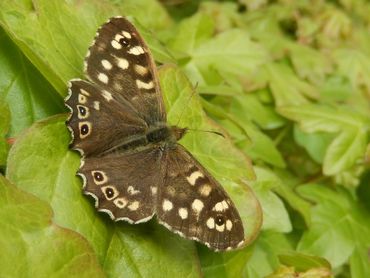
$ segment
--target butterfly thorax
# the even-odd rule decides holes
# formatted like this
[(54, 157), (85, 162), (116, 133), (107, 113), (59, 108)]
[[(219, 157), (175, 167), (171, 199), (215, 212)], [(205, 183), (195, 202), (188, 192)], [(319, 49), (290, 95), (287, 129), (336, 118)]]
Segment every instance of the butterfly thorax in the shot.
[(117, 153), (129, 151), (130, 152), (135, 152), (144, 148), (149, 145), (162, 145), (166, 148), (175, 148), (177, 144), (177, 141), (181, 139), (185, 134), (187, 130), (186, 128), (180, 128), (176, 126), (168, 126), (165, 124), (160, 123), (160, 124), (151, 127), (144, 133), (131, 136), (122, 139), (122, 142), (118, 144), (113, 147), (106, 150), (99, 155), (101, 156), (105, 156), (112, 153)]
[(148, 144), (153, 143), (159, 143), (164, 142), (171, 147), (171, 146), (175, 146), (177, 141), (181, 139), (185, 134), (187, 130), (186, 128), (180, 128), (176, 126), (171, 126), (163, 125), (161, 126), (156, 127), (149, 129), (149, 130), (146, 134), (146, 140)]

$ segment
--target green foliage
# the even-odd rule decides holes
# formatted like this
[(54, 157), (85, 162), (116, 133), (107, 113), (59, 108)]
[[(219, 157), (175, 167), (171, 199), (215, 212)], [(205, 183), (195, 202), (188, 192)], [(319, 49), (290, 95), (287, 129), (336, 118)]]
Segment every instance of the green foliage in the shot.
[[(265, 1), (261, 0), (215, 1), (98, 0), (84, 1), (39, 0), (35, 1), (0, 1), (0, 169), (7, 177), (0, 176), (0, 251), (1, 277), (39, 276), (78, 277), (296, 277), (370, 277), (369, 251), (370, 247), (370, 49), (369, 20), (370, 4), (364, 0), (313, 1)], [(225, 253), (215, 253), (200, 245), (183, 239), (157, 224), (155, 220), (139, 225), (115, 223), (95, 210), (91, 199), (81, 194), (81, 180), (74, 176), (81, 160), (77, 153), (68, 150), (70, 136), (64, 124), (67, 110), (63, 104), (68, 79), (82, 76), (83, 59), (98, 27), (110, 17), (119, 14), (129, 17), (145, 37), (156, 61), (164, 65), (158, 71), (170, 123), (194, 129), (219, 131), (227, 138), (204, 132), (190, 132), (181, 141), (222, 184), (236, 204), (243, 220), (249, 246), (241, 250)]]
[(89, 243), (76, 232), (60, 227), (52, 221), (52, 210), (49, 204), (32, 195), (21, 190), (11, 184), (2, 176), (0, 176), (0, 211), (1, 219), (0, 224), (1, 232), (0, 243), (2, 252), (1, 263), (1, 275), (4, 277), (30, 277), (36, 274), (40, 277), (47, 277), (51, 276), (56, 277), (103, 277), (103, 273), (94, 253)]

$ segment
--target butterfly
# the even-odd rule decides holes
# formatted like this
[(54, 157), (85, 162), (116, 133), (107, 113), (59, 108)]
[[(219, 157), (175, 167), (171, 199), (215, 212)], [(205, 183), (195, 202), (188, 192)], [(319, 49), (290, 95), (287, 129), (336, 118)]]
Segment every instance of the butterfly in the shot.
[(95, 198), (95, 205), (99, 211), (105, 212), (115, 221), (123, 220), (133, 224), (146, 222), (156, 215), (158, 222), (170, 230), (185, 238), (197, 241), (216, 251), (230, 250), (242, 247), (245, 243), (244, 230), (240, 216), (232, 201), (216, 179), (178, 142), (186, 133), (188, 129), (167, 125), (166, 114), (154, 61), (145, 42), (133, 25), (123, 17), (114, 17), (100, 27), (85, 59), (85, 74), (88, 80), (72, 79), (69, 84), (69, 94), (64, 102), (71, 112), (66, 124), (72, 135), (71, 149), (79, 151), (82, 157), (80, 168), (77, 173), (83, 180), (83, 192)]

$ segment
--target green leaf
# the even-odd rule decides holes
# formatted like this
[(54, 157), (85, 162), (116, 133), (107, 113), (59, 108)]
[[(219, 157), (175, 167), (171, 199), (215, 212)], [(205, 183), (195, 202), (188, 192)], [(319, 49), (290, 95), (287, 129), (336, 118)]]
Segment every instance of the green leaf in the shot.
[(285, 124), (285, 120), (278, 114), (275, 111), (272, 106), (263, 105), (258, 98), (258, 93), (252, 93), (254, 94), (234, 95), (231, 105), (231, 112), (238, 113), (238, 120), (243, 123), (243, 118), (247, 118), (252, 121), (256, 123), (262, 129), (268, 129), (266, 130), (275, 129), (281, 127)]
[[(310, 204), (295, 193), (291, 187), (290, 189), (288, 179), (283, 180), (275, 173), (270, 170), (259, 167), (255, 167), (255, 170), (257, 177), (256, 181), (252, 183), (252, 186), (255, 191), (257, 196), (261, 203), (264, 214), (264, 222), (263, 229), (271, 229), (282, 232), (289, 232), (292, 228), (288, 213), (284, 205), (279, 197), (284, 199), (292, 208), (301, 214), (307, 225), (311, 224), (311, 216), (310, 212), (311, 208)], [(276, 194), (280, 196), (276, 196)]]
[[(114, 12), (118, 13), (123, 16), (133, 15), (142, 25), (153, 30), (162, 30), (168, 28), (172, 23), (172, 18), (168, 14), (166, 10), (160, 3), (160, 1), (154, 0), (126, 0), (124, 1), (117, 1), (117, 5), (115, 6), (111, 4), (110, 7), (114, 8)], [(89, 6), (94, 9), (94, 4), (90, 3)], [(119, 15), (117, 14), (112, 14), (111, 16)], [(104, 5), (107, 6), (107, 3)]]
[[(49, 1), (42, 0), (35, 3), (1, 1), (0, 6), (0, 20), (1, 24), (12, 39), (27, 57), (62, 96), (66, 95), (65, 80), (80, 76), (82, 65), (82, 61), (87, 49), (99, 24), (107, 18), (107, 8), (95, 1), (96, 8), (92, 11), (84, 1), (78, 9), (63, 2), (53, 0)], [(59, 20), (49, 20), (51, 15)], [(92, 19), (91, 14), (95, 15)]]
[(253, 125), (251, 122), (252, 121), (271, 129), (280, 126), (284, 123), (280, 117), (272, 110), (269, 110), (262, 106), (256, 98), (251, 95), (235, 96), (231, 105), (229, 113), (231, 113), (235, 122), (240, 123), (241, 127), (250, 138), (253, 144), (243, 147), (247, 154), (256, 159), (259, 158), (270, 164), (279, 167), (285, 167), (285, 162), (279, 151), (272, 140)]
[(253, 252), (253, 248), (249, 247), (242, 250), (220, 253), (215, 253), (209, 252), (204, 248), (198, 248), (200, 254), (202, 271), (203, 271), (205, 277), (210, 277), (215, 278), (220, 277), (242, 277), (243, 275), (244, 269)]
[(301, 44), (294, 43), (289, 45), (290, 56), (295, 70), (300, 77), (300, 78), (305, 79), (311, 82), (311, 83), (321, 85), (325, 78), (328, 73), (332, 72), (333, 68), (331, 60), (325, 55), (317, 50)]
[(336, 75), (332, 75), (327, 78), (320, 88), (320, 98), (322, 102), (332, 103), (335, 102), (344, 102), (348, 100), (352, 97), (352, 98), (357, 99), (358, 94), (353, 93), (353, 88), (349, 80), (345, 77)]
[(253, 144), (244, 144), (244, 142), (238, 142), (237, 146), (246, 152), (250, 156), (255, 160), (259, 160), (260, 159), (267, 163), (272, 165), (278, 167), (284, 168), (286, 165), (284, 160), (280, 152), (277, 148), (273, 140), (264, 133), (259, 130), (251, 124), (246, 123), (248, 122), (243, 122), (243, 128), (250, 138)]
[(219, 73), (221, 79), (227, 77), (227, 83), (239, 82), (241, 76), (245, 76), (253, 71), (268, 59), (268, 55), (261, 45), (251, 41), (251, 40), (247, 33), (242, 30), (236, 29), (232, 29), (221, 33), (210, 39), (202, 43), (191, 53), (191, 60), (185, 67), (186, 70), (193, 82), (199, 82), (200, 85), (207, 85), (207, 80), (211, 79), (209, 71), (211, 69)]
[(238, 8), (237, 3), (230, 1), (200, 1), (199, 11), (206, 16), (210, 16), (213, 20), (216, 28), (216, 32), (222, 32), (231, 29), (235, 26), (239, 26), (241, 24), (242, 16), (237, 12)]
[(252, 255), (248, 262), (245, 266), (244, 272), (244, 276), (248, 278), (264, 277), (271, 273), (278, 267), (279, 263), (279, 259), (278, 254), (289, 251), (293, 248), (291, 244), (283, 234), (275, 232), (269, 231), (265, 231), (261, 233), (258, 239), (253, 246), (254, 247)]
[(370, 274), (369, 253), (369, 245), (365, 246), (356, 246), (353, 253), (352, 254), (349, 261), (351, 274), (351, 277), (368, 277)]
[(307, 255), (297, 252), (292, 251), (287, 253), (279, 255), (279, 260), (281, 264), (288, 266), (293, 266), (298, 272), (302, 272), (307, 271), (314, 268), (325, 268), (329, 270), (331, 269), (331, 267), (328, 261), (320, 257)]
[(217, 119), (217, 120), (232, 136), (235, 141), (236, 145), (253, 159), (256, 160), (260, 159), (268, 163), (278, 167), (285, 167), (285, 163), (280, 153), (277, 149), (274, 143), (268, 136), (263, 133), (249, 120), (249, 116), (236, 104), (231, 107), (231, 111), (224, 112), (229, 109), (221, 108), (207, 101), (202, 101), (203, 105), (207, 112)]
[(297, 143), (301, 146), (306, 149), (306, 150), (314, 161), (321, 164), (323, 163), (326, 151), (329, 145), (335, 137), (333, 134), (329, 133), (320, 132), (312, 133), (306, 133), (302, 131), (298, 126), (294, 126), (294, 138)]
[(321, 185), (309, 184), (298, 188), (298, 192), (307, 198), (314, 200), (317, 204), (312, 210), (312, 225), (303, 235), (298, 245), (298, 251), (304, 252), (315, 255), (321, 256), (328, 260), (334, 268), (342, 265), (351, 257), (357, 246), (369, 246), (370, 242), (370, 222), (369, 213), (363, 210), (348, 193), (343, 190), (337, 192)]
[(214, 23), (212, 19), (207, 15), (200, 13), (198, 13), (193, 16), (184, 20), (182, 20), (176, 30), (176, 36), (170, 39), (168, 43), (171, 49), (185, 53), (189, 55), (197, 48), (200, 44), (205, 42), (211, 38), (214, 31)]
[(28, 193), (22, 191), (7, 181), (4, 177), (0, 175), (0, 248), (2, 253), (1, 266), (1, 276), (6, 277), (30, 277), (36, 274), (40, 277), (104, 277), (102, 270), (92, 249), (86, 240), (82, 238), (78, 233), (60, 227), (52, 222), (52, 211), (49, 205), (45, 202)]
[[(98, 27), (112, 16), (120, 15), (124, 10), (126, 16), (134, 13), (140, 21), (153, 28), (164, 28), (171, 21), (163, 8), (157, 1), (131, 1), (118, 5), (108, 4), (110, 2), (94, 0), (71, 4), (54, 0), (40, 0), (36, 2), (18, 2), (0, 1), (0, 23), (11, 38), (42, 74), (62, 96), (66, 96), (65, 81), (81, 76), (84, 57)], [(156, 13), (157, 17), (147, 17), (148, 10)]]
[(297, 106), (283, 107), (279, 109), (279, 112), (286, 117), (298, 122), (303, 131), (310, 133), (315, 132), (322, 132), (339, 133), (337, 137), (333, 139), (326, 151), (323, 163), (323, 170), (325, 175), (334, 175), (339, 173), (352, 167), (358, 159), (364, 156), (367, 139), (367, 131), (369, 127), (368, 121), (359, 114), (343, 109), (308, 104)]
[(299, 79), (294, 73), (291, 68), (286, 65), (282, 63), (269, 63), (261, 69), (266, 72), (266, 77), (268, 81), (270, 88), (275, 100), (276, 106), (280, 107), (283, 106), (296, 105), (300, 105), (308, 103), (307, 97), (316, 99), (318, 97), (318, 93), (316, 88), (309, 84)]
[(354, 87), (361, 89), (362, 86), (366, 88), (366, 90), (370, 90), (370, 56), (358, 50), (354, 49), (350, 49), (342, 48), (344, 49), (339, 49), (334, 52), (335, 61), (338, 66), (338, 71), (349, 79)]
[(282, 29), (280, 25), (280, 20), (285, 17), (290, 11), (291, 5), (269, 5), (262, 9), (258, 9), (252, 12), (249, 12), (243, 15), (243, 19), (245, 20), (247, 29), (253, 39), (256, 40), (265, 46), (269, 51), (272, 57), (279, 57), (283, 56), (286, 51), (287, 47), (291, 42), (284, 34)]
[(294, 267), (289, 267), (282, 265), (283, 266), (279, 266), (279, 268), (272, 274), (265, 277), (268, 278), (285, 278), (287, 277), (292, 278), (296, 277), (315, 278), (327, 278), (332, 277), (332, 274), (330, 270), (326, 268), (322, 267), (317, 268), (313, 268), (303, 272), (296, 271)]
[(64, 111), (65, 108), (63, 104), (62, 99), (48, 83), (45, 79), (25, 57), (19, 50), (14, 43), (12, 43), (4, 31), (0, 27), (0, 63), (2, 71), (0, 78), (0, 99), (6, 103), (10, 111), (10, 125), (9, 136), (16, 136), (24, 129), (29, 126), (35, 121), (60, 112)]
[(258, 198), (261, 203), (263, 214), (264, 221), (263, 222), (263, 230), (269, 230), (278, 231), (284, 233), (290, 232), (292, 228), (288, 213), (282, 201), (271, 189), (277, 185), (276, 182), (279, 179), (271, 173), (255, 166), (255, 170), (257, 177), (256, 181), (252, 183), (252, 186), (255, 191)]
[(0, 167), (6, 164), (6, 160), (8, 151), (8, 146), (6, 138), (10, 125), (10, 113), (8, 105), (0, 98)]

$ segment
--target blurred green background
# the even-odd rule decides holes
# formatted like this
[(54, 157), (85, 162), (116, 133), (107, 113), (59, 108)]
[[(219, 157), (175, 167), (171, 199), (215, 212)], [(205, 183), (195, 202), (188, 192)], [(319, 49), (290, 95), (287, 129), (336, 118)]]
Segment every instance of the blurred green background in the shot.
[[(370, 2), (365, 0), (298, 1), (280, 0), (200, 1), (184, 0), (63, 0), (17, 0), (0, 2), (0, 199), (0, 277), (288, 277), (370, 277), (370, 138)], [(126, 16), (133, 22), (147, 42), (159, 67), (159, 76), (170, 123), (195, 129), (216, 130), (222, 132), (226, 138), (202, 132), (191, 132), (181, 141), (222, 184), (235, 202), (243, 219), (249, 245), (241, 250), (225, 253), (215, 253), (198, 244), (175, 235), (153, 221), (138, 225), (112, 222), (106, 215), (96, 212), (91, 199), (81, 194), (81, 180), (75, 176), (80, 162), (80, 155), (68, 150), (70, 136), (64, 124), (68, 110), (64, 105), (68, 79), (83, 77), (83, 59), (98, 27), (109, 18), (117, 15)]]

